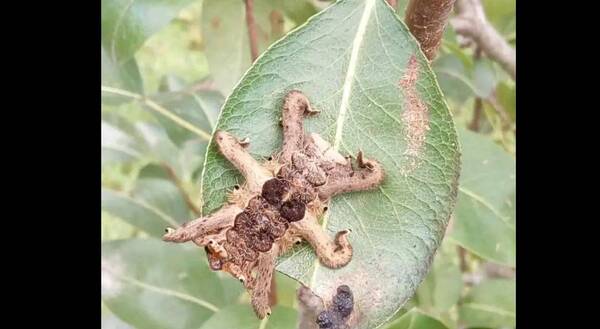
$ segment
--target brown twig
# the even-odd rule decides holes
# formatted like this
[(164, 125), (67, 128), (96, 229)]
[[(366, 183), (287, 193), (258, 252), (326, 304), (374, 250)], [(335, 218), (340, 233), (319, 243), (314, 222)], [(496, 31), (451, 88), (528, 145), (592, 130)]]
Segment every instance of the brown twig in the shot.
[(477, 44), (489, 58), (496, 62), (515, 79), (516, 77), (516, 55), (515, 51), (487, 20), (482, 4), (479, 0), (457, 0), (455, 8), (458, 15), (450, 20), (450, 23), (454, 28), (457, 34)]
[[(471, 123), (469, 124), (468, 128), (473, 131), (478, 132), (480, 127), (479, 124), (483, 110), (483, 102), (481, 97), (476, 97), (474, 103), (474, 111)], [(480, 47), (477, 47), (473, 55), (474, 61), (478, 61), (481, 58), (482, 52)]]
[(428, 59), (431, 61), (435, 58), (439, 45), (441, 44), (442, 36), (455, 0), (410, 0), (407, 6), (405, 14), (405, 21), (410, 31), (419, 42), (422, 50)]
[(468, 272), (469, 270), (469, 268), (468, 263), (466, 259), (467, 253), (466, 249), (460, 246), (457, 246), (459, 256), (460, 268), (461, 272), (464, 273)]
[(174, 170), (169, 166), (163, 163), (162, 166), (166, 172), (169, 177), (173, 182), (180, 192), (185, 201), (189, 208), (193, 211), (196, 216), (201, 216), (202, 214), (201, 210), (196, 206), (187, 192), (184, 188), (182, 182), (177, 176)]
[(252, 61), (253, 63), (257, 59), (258, 55), (258, 43), (256, 25), (254, 17), (254, 0), (244, 0), (245, 6), (246, 20), (249, 38), (250, 46)]
[(481, 115), (483, 110), (483, 102), (481, 98), (477, 97), (474, 101), (474, 111), (472, 119), (468, 126), (469, 129), (473, 131), (478, 132), (480, 127), (479, 123), (481, 119)]

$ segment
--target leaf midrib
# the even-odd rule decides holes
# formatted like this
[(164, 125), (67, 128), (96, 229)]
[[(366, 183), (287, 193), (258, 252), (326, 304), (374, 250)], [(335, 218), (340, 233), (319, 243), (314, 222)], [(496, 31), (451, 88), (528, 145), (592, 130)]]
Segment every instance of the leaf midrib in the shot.
[[(340, 104), (340, 108), (338, 112), (338, 117), (336, 121), (336, 131), (333, 146), (334, 151), (338, 151), (342, 138), (342, 134), (344, 126), (346, 114), (348, 110), (352, 87), (355, 78), (358, 61), (359, 52), (361, 48), (364, 35), (366, 31), (366, 27), (375, 4), (375, 0), (366, 0), (357, 31), (354, 37), (352, 49), (347, 71), (342, 89), (342, 98)], [(309, 287), (314, 287), (316, 281), (318, 269), (320, 268), (320, 262), (317, 256), (313, 263), (313, 273), (309, 282)], [(323, 217), (321, 226), (323, 230), (326, 230), (329, 218), (329, 213), (326, 213)]]

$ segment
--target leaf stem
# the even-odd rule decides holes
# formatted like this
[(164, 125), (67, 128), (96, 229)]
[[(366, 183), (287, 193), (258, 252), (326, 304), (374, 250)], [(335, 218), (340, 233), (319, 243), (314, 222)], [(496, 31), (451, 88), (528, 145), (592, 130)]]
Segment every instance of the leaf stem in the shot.
[(182, 127), (192, 132), (197, 135), (204, 140), (209, 141), (211, 137), (208, 133), (199, 128), (168, 110), (152, 100), (142, 95), (125, 90), (117, 88), (106, 86), (101, 86), (101, 91), (117, 95), (128, 97), (136, 100), (144, 104), (156, 112), (166, 117)]

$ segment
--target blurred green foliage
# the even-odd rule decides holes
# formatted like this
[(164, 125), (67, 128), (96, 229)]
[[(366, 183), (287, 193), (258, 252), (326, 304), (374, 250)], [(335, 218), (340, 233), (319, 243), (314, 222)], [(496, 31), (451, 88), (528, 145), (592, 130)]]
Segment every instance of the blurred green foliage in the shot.
[[(146, 96), (159, 106), (170, 110), (210, 134), (227, 93), (250, 65), (243, 1), (191, 0), (102, 0), (102, 7), (102, 208), (102, 328), (296, 328), (295, 280), (277, 274), (278, 305), (269, 322), (261, 323), (251, 312), (248, 296), (232, 277), (208, 270), (203, 252), (190, 246), (164, 245), (157, 239), (167, 223), (181, 223), (194, 217), (202, 204), (199, 182), (207, 140), (174, 124), (135, 97)], [(473, 48), (460, 48), (453, 30), (448, 27), (437, 58), (432, 64), (458, 127), (463, 155), (459, 201), (445, 239), (426, 278), (410, 301), (384, 328), (509, 328), (515, 326), (515, 112), (515, 83), (497, 64), (485, 58), (475, 58)], [(256, 0), (256, 15), (261, 37), (261, 50), (326, 6), (328, 2), (303, 0)], [(484, 0), (486, 15), (499, 32), (514, 46), (515, 37), (515, 0)], [(228, 8), (219, 22), (207, 19), (207, 12), (220, 6)], [(216, 24), (228, 24), (222, 36), (207, 32)], [(398, 1), (397, 13), (402, 18), (407, 1)], [(235, 68), (222, 64), (235, 60)]]

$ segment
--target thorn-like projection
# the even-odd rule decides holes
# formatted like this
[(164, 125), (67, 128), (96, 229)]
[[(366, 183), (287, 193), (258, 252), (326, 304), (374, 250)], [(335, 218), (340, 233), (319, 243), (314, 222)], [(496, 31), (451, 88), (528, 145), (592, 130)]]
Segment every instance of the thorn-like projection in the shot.
[(250, 144), (250, 139), (247, 137), (239, 141), (239, 143), (242, 147), (247, 148)]
[(326, 209), (331, 198), (338, 194), (372, 189), (381, 184), (384, 178), (383, 169), (379, 163), (364, 157), (360, 150), (356, 158), (358, 170), (352, 167), (352, 158), (341, 155), (316, 133), (305, 134), (303, 124), (304, 118), (320, 112), (312, 107), (307, 97), (299, 91), (291, 91), (284, 98), (282, 108), (283, 145), (280, 152), (260, 163), (249, 153), (250, 143), (248, 138), (240, 139), (225, 131), (217, 130), (213, 137), (221, 154), (244, 176), (245, 182), (231, 187), (225, 206), (210, 215), (196, 219), (177, 228), (167, 228), (162, 240), (178, 243), (191, 241), (205, 250), (210, 268), (227, 272), (239, 280), (250, 293), (254, 310), (260, 319), (270, 315), (269, 296), (272, 276), (277, 258), (303, 240), (307, 241), (314, 249), (321, 262), (331, 268), (339, 268), (351, 261), (353, 251), (348, 236), (351, 229), (340, 231), (332, 238), (319, 224), (318, 219)]

